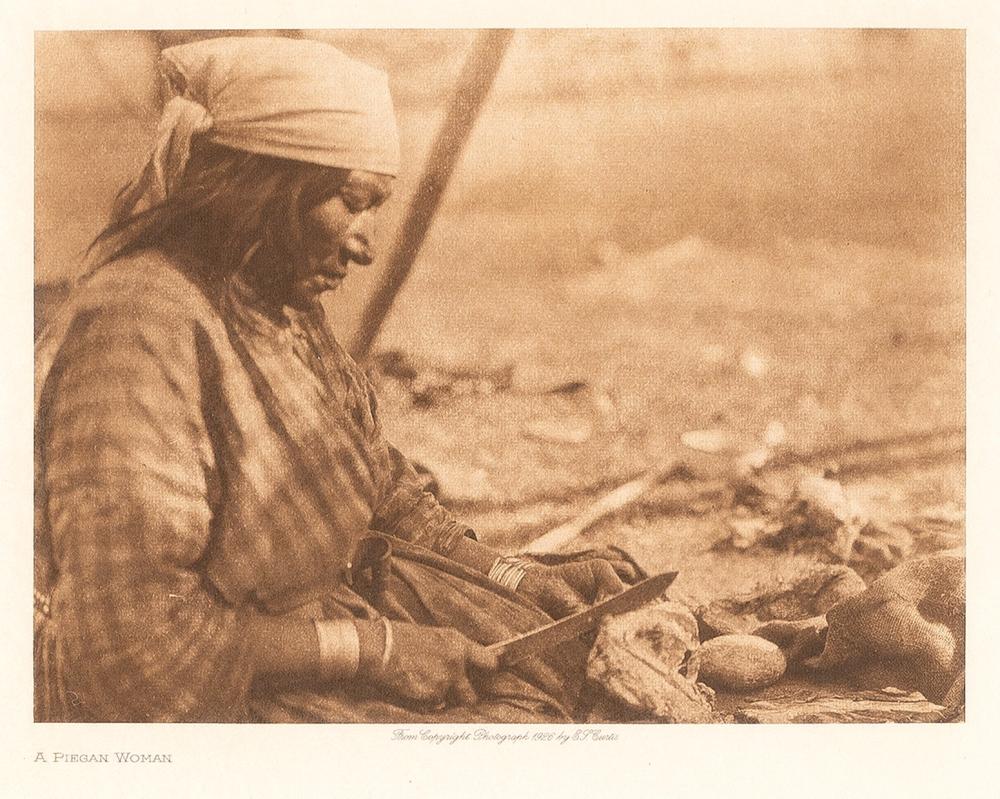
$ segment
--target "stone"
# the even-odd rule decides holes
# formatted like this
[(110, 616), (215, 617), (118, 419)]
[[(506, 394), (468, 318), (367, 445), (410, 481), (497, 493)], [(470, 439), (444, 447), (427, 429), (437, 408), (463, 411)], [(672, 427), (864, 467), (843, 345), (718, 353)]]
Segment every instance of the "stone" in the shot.
[(588, 660), (587, 677), (637, 717), (677, 723), (712, 722), (712, 692), (698, 682), (697, 664), (691, 656), (699, 646), (697, 622), (689, 610), (679, 603), (668, 601), (653, 606), (606, 619), (600, 627)]
[(548, 419), (540, 418), (527, 421), (522, 427), (522, 434), (528, 438), (545, 443), (578, 445), (590, 440), (593, 430), (591, 422), (585, 418), (572, 416), (563, 416), (558, 419)]
[(732, 446), (732, 438), (725, 430), (714, 428), (712, 429), (686, 431), (680, 437), (681, 443), (685, 446), (696, 451), (716, 454), (729, 450)]
[(743, 506), (738, 506), (729, 517), (724, 521), (729, 533), (729, 543), (735, 550), (748, 550), (754, 546), (760, 541), (772, 536), (776, 531), (773, 527), (773, 522), (765, 516), (755, 514)]
[(750, 691), (773, 684), (783, 676), (786, 668), (785, 656), (777, 645), (763, 638), (750, 635), (725, 635), (711, 639), (700, 646), (694, 657), (697, 662), (700, 679), (715, 690), (739, 692)]
[(817, 473), (803, 473), (789, 486), (778, 480), (766, 480), (760, 475), (733, 484), (733, 510), (726, 522), (729, 533), (726, 544), (736, 550), (746, 550), (759, 545), (813, 553), (823, 562), (849, 564), (866, 579), (872, 579), (906, 559), (913, 552), (913, 537), (908, 530), (896, 524), (880, 525), (871, 521), (859, 505), (848, 494), (840, 483)]

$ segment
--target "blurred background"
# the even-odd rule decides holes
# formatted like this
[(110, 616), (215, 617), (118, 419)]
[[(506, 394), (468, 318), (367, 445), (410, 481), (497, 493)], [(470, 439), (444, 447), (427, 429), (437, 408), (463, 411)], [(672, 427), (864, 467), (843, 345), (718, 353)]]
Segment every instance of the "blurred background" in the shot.
[[(738, 452), (779, 445), (799, 452), (846, 442), (963, 429), (965, 398), (964, 262), (965, 142), (964, 32), (949, 30), (517, 30), (414, 266), (375, 345), (372, 367), (381, 386), (385, 424), (400, 447), (435, 471), (445, 498), (485, 528), (512, 541), (547, 522), (539, 503), (611, 485), (685, 450), (680, 437), (690, 430), (722, 431)], [(158, 114), (157, 52), (162, 47), (217, 32), (39, 32), (36, 39), (36, 306), (40, 321), (80, 268), (82, 252), (103, 223), (112, 195), (144, 162)], [(388, 71), (401, 127), (404, 167), (380, 224), (381, 252), (390, 247), (476, 33), (462, 30), (263, 31), (322, 39)], [(328, 302), (337, 334), (350, 338), (381, 261), (354, 277)], [(964, 465), (902, 480), (903, 489), (964, 503)], [(512, 520), (500, 511), (515, 505), (536, 508)]]

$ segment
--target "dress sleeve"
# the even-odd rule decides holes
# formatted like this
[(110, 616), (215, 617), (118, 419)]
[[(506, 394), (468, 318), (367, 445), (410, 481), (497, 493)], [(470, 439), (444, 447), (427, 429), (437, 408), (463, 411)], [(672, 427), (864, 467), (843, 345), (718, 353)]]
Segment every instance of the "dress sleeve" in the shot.
[[(424, 490), (422, 481), (411, 463), (399, 450), (383, 439), (383, 443), (387, 450), (387, 469), (382, 482), (381, 498), (373, 517), (372, 528), (424, 546), (444, 555), (450, 555), (457, 542), (464, 536), (475, 538), (474, 532), (466, 525), (460, 522), (429, 492)], [(378, 420), (377, 401), (373, 388), (366, 378), (364, 382), (368, 403), (378, 434), (381, 438), (381, 425)]]
[(209, 545), (212, 514), (210, 498), (217, 490), (213, 450), (202, 411), (202, 372), (207, 336), (196, 321), (180, 319), (159, 303), (137, 308), (104, 307), (76, 320), (53, 367), (40, 410), (45, 416), (44, 481), (56, 576), (50, 609), (63, 664), (60, 681), (73, 706), (90, 719), (109, 721), (237, 720), (244, 714), (252, 673), (244, 612), (218, 597), (198, 569)]

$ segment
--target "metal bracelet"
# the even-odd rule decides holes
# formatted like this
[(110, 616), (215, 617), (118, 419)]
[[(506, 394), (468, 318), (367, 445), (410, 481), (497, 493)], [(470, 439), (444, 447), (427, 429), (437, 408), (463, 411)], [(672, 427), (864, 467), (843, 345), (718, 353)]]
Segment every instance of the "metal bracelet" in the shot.
[(511, 591), (515, 591), (526, 574), (528, 562), (516, 556), (501, 556), (494, 561), (487, 575), (490, 579)]
[(350, 679), (356, 676), (360, 661), (360, 644), (356, 626), (352, 620), (327, 620), (315, 619), (314, 623), (319, 643), (321, 675), (327, 680)]
[(392, 653), (393, 643), (393, 636), (391, 624), (385, 616), (381, 616), (381, 621), (384, 627), (385, 633), (384, 647), (381, 662), (383, 670), (387, 667)]

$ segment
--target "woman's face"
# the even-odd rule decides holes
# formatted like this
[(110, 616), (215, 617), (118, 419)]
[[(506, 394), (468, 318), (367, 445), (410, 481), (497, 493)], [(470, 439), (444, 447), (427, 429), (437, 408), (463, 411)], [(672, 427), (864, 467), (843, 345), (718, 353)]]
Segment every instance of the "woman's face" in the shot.
[(352, 263), (367, 265), (373, 261), (374, 218), (378, 209), (390, 195), (392, 178), (369, 172), (356, 170), (351, 172), (338, 194), (307, 212), (303, 224), (304, 241), (307, 259), (296, 266), (292, 290), (298, 299), (313, 300), (323, 292), (338, 287), (347, 275)]

